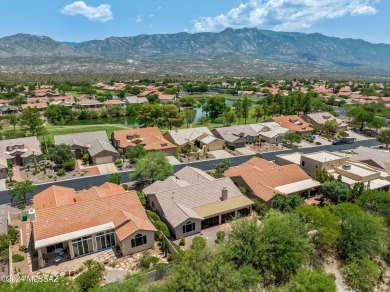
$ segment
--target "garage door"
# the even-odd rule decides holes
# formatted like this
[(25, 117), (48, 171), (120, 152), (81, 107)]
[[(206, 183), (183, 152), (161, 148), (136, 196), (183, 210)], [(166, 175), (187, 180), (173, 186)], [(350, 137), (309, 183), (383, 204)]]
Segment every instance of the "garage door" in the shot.
[(109, 163), (113, 162), (113, 157), (111, 156), (103, 156), (105, 157), (100, 157), (96, 158), (96, 164), (100, 164)]

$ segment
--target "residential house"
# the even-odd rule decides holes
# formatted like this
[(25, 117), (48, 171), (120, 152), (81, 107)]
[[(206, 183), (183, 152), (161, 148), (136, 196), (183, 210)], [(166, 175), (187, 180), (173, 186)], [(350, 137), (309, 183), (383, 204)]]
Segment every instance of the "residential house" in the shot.
[(76, 159), (81, 159), (84, 154), (88, 153), (93, 165), (107, 163), (113, 162), (121, 157), (116, 150), (111, 144), (109, 140), (105, 131), (96, 131), (94, 132), (76, 133), (72, 134), (58, 135), (54, 136), (54, 141), (55, 145), (63, 144), (70, 145), (74, 154)]
[(233, 144), (237, 147), (245, 147), (246, 142), (254, 142), (258, 141), (259, 135), (250, 125), (235, 125), (235, 126), (216, 128), (211, 131), (214, 135), (216, 137), (225, 141), (226, 141), (226, 144)]
[(280, 166), (254, 156), (252, 159), (236, 167), (232, 167), (226, 171), (225, 170), (224, 176), (232, 179), (236, 185), (243, 187), (247, 190), (248, 194), (257, 198), (264, 203), (267, 207), (271, 207), (273, 199), (277, 196), (284, 196), (294, 194), (308, 198), (317, 193), (321, 184), (314, 180), (297, 165), (292, 165)]
[(276, 155), (275, 164), (287, 166), (290, 165), (300, 165), (304, 171), (305, 171), (311, 176), (313, 176), (317, 170), (325, 170), (336, 179), (340, 177), (342, 181), (351, 187), (359, 182), (363, 182), (369, 189), (379, 189), (387, 191), (389, 190), (390, 182), (390, 174), (386, 171), (369, 165), (362, 162), (353, 161), (347, 157), (337, 154), (325, 151), (321, 151), (319, 152), (306, 154), (298, 153)]
[(77, 192), (74, 189), (53, 185), (33, 197), (33, 209), (28, 210), (32, 227), (34, 247), (37, 251), (39, 267), (44, 268), (47, 260), (53, 256), (54, 251), (59, 249), (64, 254), (63, 258), (69, 257), (72, 259), (116, 246), (120, 249), (124, 256), (152, 248), (154, 244), (154, 234), (156, 230), (149, 220), (141, 203), (135, 191), (125, 191), (122, 186), (111, 183), (105, 183), (100, 186)]
[(318, 113), (313, 113), (302, 116), (302, 119), (308, 123), (312, 126), (322, 126), (324, 125), (326, 121), (334, 121), (336, 122), (338, 126), (337, 130), (338, 132), (345, 131), (347, 130), (347, 126), (348, 126), (346, 122), (338, 118), (327, 112), (316, 112)]
[(377, 99), (378, 103), (389, 104), (390, 104), (390, 97), (381, 97)]
[(8, 166), (8, 162), (10, 162), (14, 165), (25, 166), (29, 164), (41, 162), (42, 158), (42, 153), (38, 139), (35, 137), (24, 137), (26, 138), (21, 138), (5, 140), (0, 140), (0, 178), (7, 178), (8, 176), (7, 170)]
[(279, 125), (278, 123), (274, 122), (263, 122), (265, 123), (251, 124), (249, 125), (254, 131), (258, 133), (260, 139), (264, 139), (267, 142), (273, 144), (283, 143), (285, 133), (292, 131)]
[(160, 101), (160, 103), (165, 103), (176, 102), (177, 100), (176, 94), (167, 94), (160, 92), (158, 92), (158, 98)]
[(22, 104), (21, 107), (22, 111), (23, 109), (32, 108), (36, 108), (40, 111), (43, 112), (48, 106), (48, 104), (46, 103), (35, 103), (31, 104)]
[(27, 104), (33, 104), (44, 103), (48, 103), (50, 101), (48, 97), (44, 96), (46, 97), (35, 97), (27, 98)]
[(174, 237), (178, 238), (195, 234), (201, 232), (202, 229), (224, 223), (236, 216), (246, 216), (252, 212), (252, 201), (243, 195), (240, 191), (229, 178), (222, 178), (216, 179), (199, 169), (186, 166), (172, 176), (163, 181), (158, 181), (143, 189), (148, 201), (149, 206), (166, 222)]
[(110, 99), (112, 100), (107, 100), (102, 103), (107, 107), (108, 106), (119, 106), (123, 107), (127, 104), (123, 101), (118, 99)]
[(126, 96), (125, 99), (126, 103), (131, 104), (144, 104), (149, 102), (146, 97), (139, 97), (135, 95), (133, 96)]
[(206, 127), (201, 127), (197, 128), (193, 128), (173, 130), (168, 131), (163, 135), (165, 139), (172, 143), (176, 145), (179, 152), (186, 145), (192, 146), (190, 147), (195, 146), (205, 151), (209, 151), (220, 150), (224, 148), (225, 143), (226, 142), (213, 136), (212, 132)]
[(120, 149), (125, 153), (131, 148), (139, 144), (143, 146), (146, 151), (161, 151), (168, 155), (173, 155), (176, 151), (176, 145), (172, 143), (165, 139), (161, 133), (160, 129), (156, 127), (152, 127), (148, 128), (139, 128), (124, 130), (113, 131), (111, 140), (115, 148)]
[(81, 109), (93, 109), (102, 108), (103, 106), (104, 105), (100, 102), (96, 100), (92, 99), (83, 99), (79, 101), (78, 100), (78, 104)]
[(379, 149), (373, 149), (368, 147), (360, 146), (352, 152), (354, 153), (350, 158), (350, 160), (365, 163), (374, 167), (382, 169), (390, 173), (390, 152), (389, 150)]
[(278, 123), (279, 125), (292, 131), (294, 131), (302, 135), (310, 135), (314, 129), (310, 127), (310, 124), (305, 121), (300, 117), (296, 115), (288, 115), (290, 116), (285, 116), (273, 117), (270, 119), (266, 121), (269, 122), (273, 122), (271, 121)]

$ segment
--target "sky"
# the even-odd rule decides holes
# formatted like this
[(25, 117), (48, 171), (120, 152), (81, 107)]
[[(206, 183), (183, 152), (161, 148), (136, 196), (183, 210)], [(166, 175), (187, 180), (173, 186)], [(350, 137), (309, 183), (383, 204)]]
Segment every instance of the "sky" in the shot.
[(289, 31), (309, 33), (321, 33), (325, 35), (346, 38), (362, 39), (374, 43), (390, 43), (390, 0), (244, 0), (240, 1), (234, 0), (85, 0), (81, 1), (69, 0), (1, 0), (0, 37), (21, 33), (25, 33), (48, 36), (58, 41), (78, 42), (96, 39), (102, 39), (112, 36), (133, 36), (141, 34), (153, 34), (186, 32), (190, 33), (203, 32), (218, 32), (230, 27), (234, 28), (251, 27), (281, 31)]

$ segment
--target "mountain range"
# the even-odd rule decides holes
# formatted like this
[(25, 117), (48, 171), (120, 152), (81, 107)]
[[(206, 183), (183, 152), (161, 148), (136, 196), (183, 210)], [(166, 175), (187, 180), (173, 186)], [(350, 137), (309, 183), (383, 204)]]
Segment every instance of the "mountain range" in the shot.
[(86, 71), (90, 70), (128, 72), (142, 71), (146, 73), (191, 74), (226, 74), (241, 75), (245, 73), (266, 75), (274, 73), (281, 74), (296, 70), (297, 75), (310, 73), (316, 74), (320, 71), (345, 73), (350, 75), (368, 72), (387, 77), (390, 71), (390, 44), (374, 44), (361, 40), (330, 37), (318, 33), (310, 34), (287, 32), (278, 32), (253, 28), (233, 29), (229, 28), (219, 33), (187, 33), (144, 35), (129, 37), (112, 37), (102, 40), (93, 40), (79, 43), (59, 42), (45, 36), (21, 34), (0, 38), (0, 71), (47, 72)]

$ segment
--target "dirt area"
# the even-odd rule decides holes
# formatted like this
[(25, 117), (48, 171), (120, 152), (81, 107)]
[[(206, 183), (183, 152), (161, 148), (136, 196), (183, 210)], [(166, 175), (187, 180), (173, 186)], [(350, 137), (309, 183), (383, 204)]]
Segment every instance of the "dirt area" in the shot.
[(89, 176), (96, 175), (100, 174), (98, 169), (94, 166), (90, 168), (80, 169), (77, 163), (74, 170), (68, 172), (63, 176), (59, 176), (57, 172), (58, 172), (59, 168), (53, 163), (49, 161), (45, 161), (38, 164), (37, 168), (38, 174), (34, 167), (20, 167), (19, 169), (20, 177), (24, 180), (31, 180), (34, 184), (41, 183), (50, 182), (63, 180), (70, 179), (77, 177)]
[(275, 144), (265, 143), (261, 143), (261, 147), (257, 144), (247, 144), (246, 147), (253, 151), (260, 153), (272, 151), (282, 150), (285, 148), (281, 145), (277, 146)]
[(201, 152), (197, 152), (199, 153), (193, 153), (183, 154), (179, 155), (179, 161), (182, 160), (182, 162), (191, 162), (204, 160), (213, 159), (215, 158), (212, 154), (208, 153), (203, 154), (203, 156)]

